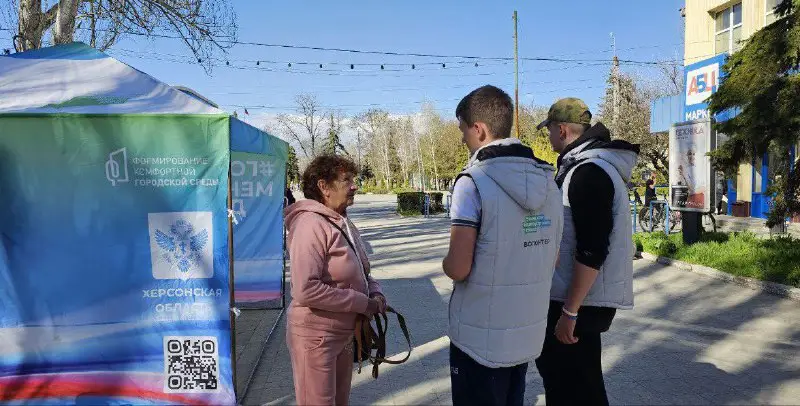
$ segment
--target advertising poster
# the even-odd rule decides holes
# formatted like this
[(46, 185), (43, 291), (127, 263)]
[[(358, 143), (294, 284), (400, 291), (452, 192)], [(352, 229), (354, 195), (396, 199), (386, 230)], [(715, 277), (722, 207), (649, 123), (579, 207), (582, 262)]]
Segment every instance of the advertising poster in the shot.
[(712, 181), (710, 159), (706, 154), (712, 150), (712, 132), (710, 119), (701, 121), (676, 124), (670, 129), (669, 148), (669, 159), (670, 207), (675, 210), (706, 212), (710, 210), (712, 195), (716, 192)]
[(284, 260), (283, 243), (284, 228), (283, 217), (286, 161), (279, 156), (241, 152), (231, 152), (232, 206), (236, 216), (236, 223), (234, 227), (234, 249), (235, 301), (237, 305), (263, 303), (263, 302), (281, 299)]
[(0, 115), (0, 313), (0, 404), (235, 404), (232, 380), (227, 202), (229, 155), (228, 116), (215, 115)]

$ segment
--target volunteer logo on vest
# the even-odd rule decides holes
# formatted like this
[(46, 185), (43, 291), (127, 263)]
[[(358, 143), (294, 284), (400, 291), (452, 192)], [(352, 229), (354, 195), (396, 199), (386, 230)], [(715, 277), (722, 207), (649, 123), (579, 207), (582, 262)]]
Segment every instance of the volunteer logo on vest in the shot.
[(529, 234), (537, 232), (543, 229), (549, 228), (551, 225), (551, 220), (542, 214), (537, 214), (535, 215), (530, 215), (525, 217), (523, 224), (523, 230), (525, 234)]
[(213, 277), (213, 243), (212, 212), (175, 212), (173, 213), (148, 213), (148, 219), (150, 234), (152, 272), (155, 279), (179, 279), (184, 280), (209, 278)]
[(546, 245), (550, 244), (550, 239), (543, 238), (543, 239), (532, 241), (525, 241), (522, 246), (526, 248), (533, 247), (542, 245)]

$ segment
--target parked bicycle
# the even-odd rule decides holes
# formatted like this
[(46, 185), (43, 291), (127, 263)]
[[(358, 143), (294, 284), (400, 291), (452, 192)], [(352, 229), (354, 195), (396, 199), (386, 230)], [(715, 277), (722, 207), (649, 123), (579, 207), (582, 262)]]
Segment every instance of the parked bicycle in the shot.
[[(663, 230), (666, 224), (667, 208), (667, 201), (665, 195), (662, 200), (658, 200), (652, 201), (650, 206), (643, 206), (638, 214), (638, 221), (643, 231), (652, 232), (659, 228)], [(669, 210), (669, 227), (668, 231), (672, 232), (681, 221), (681, 212), (674, 210)], [(652, 207), (652, 214), (651, 211), (651, 205)]]

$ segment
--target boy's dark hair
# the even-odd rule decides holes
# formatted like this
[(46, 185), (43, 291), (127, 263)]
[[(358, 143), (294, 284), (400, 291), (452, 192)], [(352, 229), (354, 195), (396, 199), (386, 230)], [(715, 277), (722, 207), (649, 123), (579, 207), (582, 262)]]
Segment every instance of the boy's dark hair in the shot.
[(508, 94), (499, 88), (491, 85), (486, 85), (472, 91), (460, 101), (456, 109), (456, 117), (465, 121), (467, 125), (471, 126), (478, 122), (482, 122), (487, 125), (493, 136), (497, 138), (506, 138), (510, 137), (513, 123), (514, 111), (513, 101)]

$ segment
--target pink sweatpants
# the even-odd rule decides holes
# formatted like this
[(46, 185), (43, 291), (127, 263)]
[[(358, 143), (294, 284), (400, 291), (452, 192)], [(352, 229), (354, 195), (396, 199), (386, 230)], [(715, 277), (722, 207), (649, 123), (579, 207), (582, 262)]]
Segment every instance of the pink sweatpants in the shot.
[(340, 336), (321, 331), (318, 335), (308, 335), (306, 329), (300, 336), (289, 323), (287, 330), (287, 345), (289, 349), (293, 372), (294, 384), (297, 404), (302, 406), (309, 405), (319, 406), (340, 405), (348, 405), (354, 365), (353, 361), (352, 334)]

